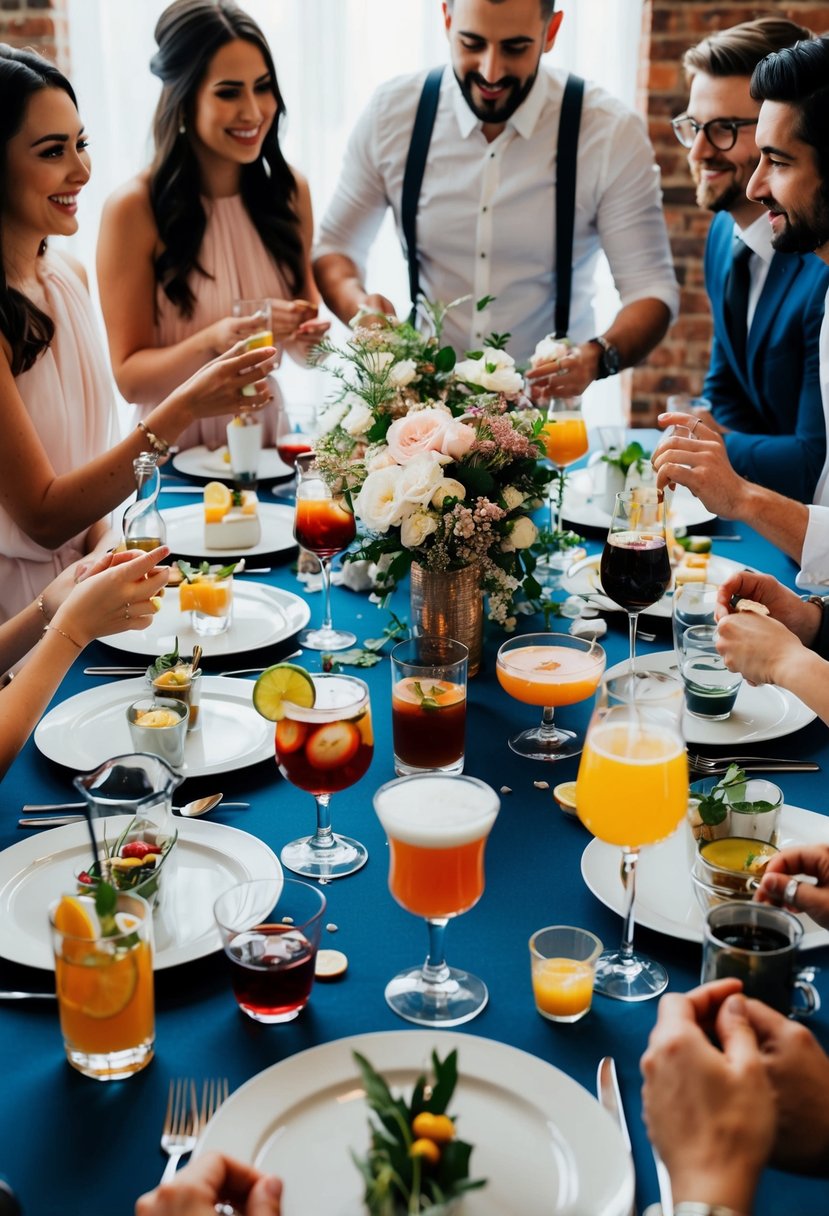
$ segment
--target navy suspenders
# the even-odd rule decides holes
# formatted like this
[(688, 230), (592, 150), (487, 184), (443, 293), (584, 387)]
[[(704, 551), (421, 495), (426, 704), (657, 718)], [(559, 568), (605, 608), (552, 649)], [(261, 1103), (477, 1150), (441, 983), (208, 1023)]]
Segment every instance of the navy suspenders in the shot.
[[(567, 78), (562, 103), (558, 130), (556, 184), (556, 290), (554, 328), (557, 337), (565, 337), (568, 331), (571, 296), (573, 242), (578, 138), (585, 81), (571, 74)], [(401, 205), (401, 220), (406, 248), (413, 321), (419, 292), (419, 266), (417, 254), (416, 221), (421, 187), (438, 104), (443, 67), (431, 70), (426, 77), (417, 108), (404, 175)]]

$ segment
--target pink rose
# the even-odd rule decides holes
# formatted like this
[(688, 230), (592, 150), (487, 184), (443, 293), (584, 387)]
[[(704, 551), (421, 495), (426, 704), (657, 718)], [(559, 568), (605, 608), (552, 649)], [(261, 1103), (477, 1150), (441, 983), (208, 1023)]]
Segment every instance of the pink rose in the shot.
[(439, 453), (451, 459), (459, 459), (475, 442), (475, 430), (452, 417), (448, 411), (430, 407), (409, 414), (393, 422), (387, 433), (386, 440), (389, 452), (399, 464), (404, 464), (416, 456), (429, 452)]

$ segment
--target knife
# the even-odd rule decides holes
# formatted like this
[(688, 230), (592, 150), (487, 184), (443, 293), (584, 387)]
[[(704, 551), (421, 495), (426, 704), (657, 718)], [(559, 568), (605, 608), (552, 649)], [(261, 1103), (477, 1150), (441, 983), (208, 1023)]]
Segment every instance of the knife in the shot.
[(52, 1001), (56, 1000), (56, 993), (40, 992), (16, 991), (4, 990), (0, 992), (0, 1000), (48, 1000)]
[[(600, 1103), (611, 1116), (620, 1130), (626, 1149), (632, 1160), (632, 1147), (622, 1104), (614, 1057), (606, 1056), (600, 1060), (597, 1073), (597, 1092)], [(635, 1197), (630, 1212), (630, 1216), (636, 1216)], [(664, 1216), (673, 1216), (671, 1210)]]

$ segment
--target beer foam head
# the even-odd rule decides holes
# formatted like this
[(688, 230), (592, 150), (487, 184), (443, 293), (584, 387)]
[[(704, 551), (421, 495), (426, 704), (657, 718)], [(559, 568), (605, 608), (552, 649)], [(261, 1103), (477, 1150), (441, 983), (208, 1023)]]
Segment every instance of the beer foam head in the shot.
[(492, 788), (477, 779), (463, 776), (419, 775), (387, 783), (378, 790), (374, 799), (375, 810), (387, 835), (402, 842), (426, 848), (453, 848), (478, 840), (491, 830), (500, 806), (499, 798)]

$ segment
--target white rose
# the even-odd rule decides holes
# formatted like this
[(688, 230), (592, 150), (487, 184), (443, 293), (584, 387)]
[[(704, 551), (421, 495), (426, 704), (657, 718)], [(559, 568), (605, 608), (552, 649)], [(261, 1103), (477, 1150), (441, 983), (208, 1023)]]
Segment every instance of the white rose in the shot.
[(411, 549), (420, 546), (426, 538), (437, 530), (438, 524), (434, 516), (424, 511), (416, 510), (403, 520), (401, 528), (401, 543), (407, 548)]
[(502, 497), (507, 510), (511, 511), (521, 506), (525, 499), (525, 495), (514, 486), (507, 486), (502, 493)]
[(514, 395), (522, 391), (524, 378), (515, 370), (515, 361), (506, 351), (485, 347), (481, 359), (468, 359), (456, 365), (455, 373), (458, 378), (472, 385), (478, 386), (486, 391), (501, 392), (507, 395)]
[(530, 547), (538, 537), (538, 528), (528, 516), (522, 516), (513, 523), (508, 537), (516, 549), (524, 549)]
[(389, 375), (389, 381), (392, 386), (396, 388), (403, 388), (410, 384), (418, 378), (415, 361), (410, 359), (406, 359), (398, 362), (391, 369)]
[(376, 448), (370, 449), (370, 454), (367, 454), (366, 463), (367, 472), (371, 472), (395, 466), (396, 462), (390, 453), (387, 445), (381, 445)]
[(348, 406), (347, 401), (343, 400), (335, 402), (328, 407), (318, 419), (318, 430), (321, 435), (327, 434), (335, 428), (340, 422), (348, 410)]
[(553, 335), (548, 335), (537, 343), (530, 362), (533, 368), (543, 363), (560, 360), (571, 348), (572, 344), (567, 340), (558, 339)]
[(355, 437), (365, 435), (375, 421), (374, 415), (365, 402), (357, 397), (341, 423), (342, 427), (350, 436)]
[(451, 478), (442, 478), (438, 484), (432, 496), (431, 501), (432, 505), (436, 507), (441, 507), (446, 498), (455, 498), (462, 501), (465, 498), (466, 490), (463, 484), (458, 480)]
[(398, 486), (401, 470), (397, 465), (368, 473), (354, 504), (356, 514), (370, 530), (385, 533), (392, 526), (399, 524), (401, 515), (401, 504), (398, 492)]
[(393, 353), (386, 351), (367, 351), (364, 355), (364, 362), (368, 370), (377, 375), (382, 374), (389, 365), (393, 362), (394, 358)]
[(442, 463), (446, 458), (434, 452), (425, 452), (414, 457), (401, 467), (397, 487), (399, 502), (421, 507), (425, 507), (430, 501), (438, 484), (442, 479)]

